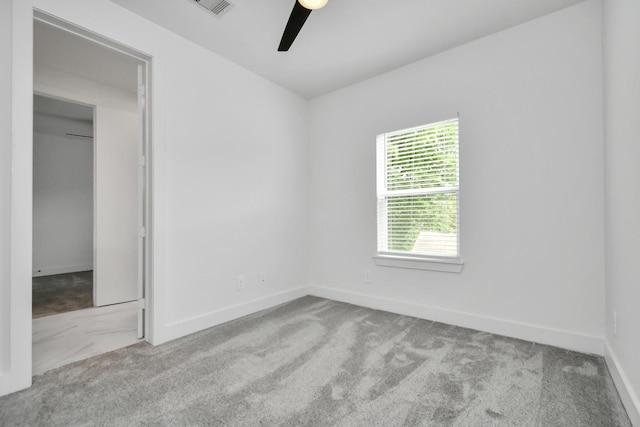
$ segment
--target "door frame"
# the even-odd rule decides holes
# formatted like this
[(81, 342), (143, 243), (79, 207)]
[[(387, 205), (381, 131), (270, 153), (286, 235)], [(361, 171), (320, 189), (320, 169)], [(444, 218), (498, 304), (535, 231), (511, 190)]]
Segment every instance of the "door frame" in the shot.
[[(142, 275), (142, 287), (140, 291), (142, 298), (138, 300), (138, 308), (142, 310), (142, 324), (143, 337), (147, 342), (153, 334), (153, 286), (152, 265), (153, 255), (152, 251), (153, 235), (153, 174), (153, 162), (152, 107), (152, 57), (144, 53), (88, 30), (36, 9), (33, 12), (33, 20), (42, 22), (99, 45), (134, 58), (143, 64), (143, 80), (145, 85), (144, 106), (142, 113), (143, 126), (141, 153), (144, 159), (143, 179), (144, 183), (142, 199), (144, 231), (142, 250), (143, 255), (142, 259), (143, 269), (138, 273)], [(46, 96), (56, 97), (56, 94), (42, 94)], [(84, 103), (80, 100), (69, 100), (73, 102)], [(95, 124), (95, 105), (94, 107), (94, 128)], [(94, 201), (96, 195), (94, 185)]]

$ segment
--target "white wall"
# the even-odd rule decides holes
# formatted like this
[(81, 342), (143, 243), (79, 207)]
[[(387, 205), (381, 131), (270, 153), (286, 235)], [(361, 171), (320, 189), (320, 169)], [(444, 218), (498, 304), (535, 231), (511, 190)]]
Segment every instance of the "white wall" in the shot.
[[(606, 318), (607, 360), (626, 408), (635, 426), (640, 424), (640, 376), (638, 326), (640, 322), (640, 264), (637, 259), (640, 252), (640, 194), (638, 190), (640, 186), (640, 53), (638, 46), (640, 35), (640, 2), (633, 0), (604, 0), (605, 99), (605, 179), (606, 285)], [(617, 313), (617, 334), (613, 329), (613, 314)]]
[[(603, 241), (602, 86), (600, 2), (592, 0), (496, 34), (311, 101), (311, 277), (315, 294), (584, 351), (602, 353), (604, 280)], [(461, 211), (461, 249), (465, 265), (461, 274), (457, 274), (374, 266), (376, 244), (375, 134), (452, 118), (460, 112)], [(372, 284), (364, 283), (364, 270), (371, 270)]]
[[(167, 47), (172, 53), (172, 65), (166, 64), (171, 83), (163, 83), (166, 122), (162, 131), (166, 136), (166, 168), (163, 172), (167, 197), (166, 258), (167, 305), (166, 320), (171, 326), (168, 334), (176, 336), (210, 324), (220, 317), (217, 310), (305, 285), (307, 280), (307, 181), (308, 105), (305, 100), (240, 68), (234, 66), (201, 48), (176, 37), (167, 38)], [(236, 292), (236, 276), (243, 274), (247, 282), (247, 290)], [(266, 286), (259, 286), (259, 273), (266, 273)], [(197, 70), (202, 79), (194, 78), (193, 70)]]
[(10, 371), (10, 314), (11, 290), (10, 274), (11, 220), (10, 216), (11, 208), (11, 107), (12, 100), (11, 93), (11, 57), (12, 9), (10, 0), (0, 0), (0, 7), (0, 71), (0, 374)]
[(43, 114), (34, 114), (34, 137), (33, 228), (33, 275), (38, 276), (93, 269), (93, 139), (65, 136), (68, 133), (91, 136), (93, 132), (93, 126), (91, 122), (67, 119), (62, 117)]
[[(105, 0), (96, 0), (89, 3), (79, 0), (14, 0), (13, 65), (22, 74), (13, 77), (14, 103), (12, 108), (15, 146), (12, 162), (18, 180), (13, 182), (12, 211), (27, 212), (12, 228), (15, 243), (10, 255), (17, 272), (11, 283), (4, 282), (4, 290), (30, 289), (31, 263), (30, 230), (32, 157), (31, 152), (32, 41), (32, 7), (41, 10), (145, 53), (153, 58), (152, 127), (153, 226), (152, 231), (152, 320), (150, 341), (158, 343), (303, 295), (307, 277), (307, 206), (308, 104), (304, 99)], [(10, 336), (10, 370), (0, 378), (0, 394), (26, 386), (30, 383), (30, 300), (17, 298), (11, 306), (12, 330), (6, 322), (2, 325)], [(235, 290), (237, 274), (245, 275), (247, 287), (241, 293)], [(259, 273), (266, 273), (266, 284), (259, 285)]]

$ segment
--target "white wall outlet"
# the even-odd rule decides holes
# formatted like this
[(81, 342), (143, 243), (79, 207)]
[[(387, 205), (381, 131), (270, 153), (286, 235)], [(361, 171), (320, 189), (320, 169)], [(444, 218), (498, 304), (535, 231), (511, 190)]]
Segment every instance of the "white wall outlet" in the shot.
[(371, 283), (371, 271), (369, 270), (365, 270), (364, 275), (364, 282), (367, 283)]
[(266, 274), (264, 273), (260, 273), (260, 283), (261, 285), (265, 285), (266, 283)]
[(617, 334), (617, 312), (614, 311), (612, 315), (612, 319), (613, 333), (615, 337)]
[(244, 276), (240, 275), (237, 277), (236, 287), (238, 291), (246, 289), (245, 288), (245, 280)]

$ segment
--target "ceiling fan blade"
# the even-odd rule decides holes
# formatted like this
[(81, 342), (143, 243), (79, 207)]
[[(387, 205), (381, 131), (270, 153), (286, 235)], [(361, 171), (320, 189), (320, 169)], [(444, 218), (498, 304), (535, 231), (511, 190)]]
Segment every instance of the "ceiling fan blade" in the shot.
[(279, 46), (277, 51), (288, 51), (290, 47), (293, 43), (308, 17), (311, 12), (312, 11), (304, 7), (296, 0), (292, 11), (286, 26)]

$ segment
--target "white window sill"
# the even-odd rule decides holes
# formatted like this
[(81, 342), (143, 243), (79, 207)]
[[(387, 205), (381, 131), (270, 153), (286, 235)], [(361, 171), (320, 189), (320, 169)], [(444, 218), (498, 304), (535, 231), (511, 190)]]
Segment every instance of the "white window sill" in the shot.
[(415, 269), (437, 271), (441, 272), (458, 273), (462, 271), (464, 263), (461, 259), (445, 259), (421, 257), (417, 257), (394, 255), (383, 255), (379, 254), (373, 257), (376, 265), (380, 266), (400, 268)]

